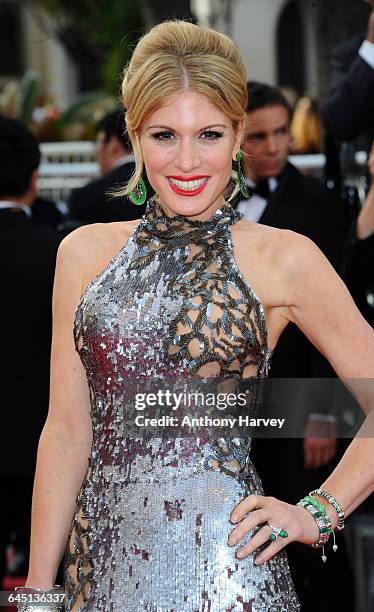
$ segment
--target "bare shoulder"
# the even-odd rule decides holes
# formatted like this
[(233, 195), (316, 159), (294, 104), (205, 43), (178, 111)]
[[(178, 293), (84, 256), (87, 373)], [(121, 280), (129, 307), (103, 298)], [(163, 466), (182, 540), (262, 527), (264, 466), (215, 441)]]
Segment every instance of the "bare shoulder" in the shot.
[(296, 233), (289, 230), (284, 230), (243, 219), (234, 226), (238, 243), (246, 243), (250, 242), (251, 246), (258, 252), (268, 256), (276, 255), (283, 249), (285, 244), (293, 238), (289, 235)]
[(275, 256), (278, 262), (280, 272), (292, 304), (295, 296), (309, 289), (317, 283), (320, 285), (325, 281), (334, 285), (342, 283), (341, 279), (319, 247), (310, 239), (303, 235), (290, 230), (283, 230), (281, 238), (275, 250)]
[(309, 238), (292, 230), (275, 228), (258, 223), (242, 220), (237, 226), (237, 233), (236, 233), (238, 244), (246, 245), (251, 244), (252, 248), (256, 254), (262, 257), (261, 263), (265, 265), (275, 266), (277, 273), (288, 275), (305, 271), (312, 266), (319, 262), (327, 261), (317, 245)]
[(310, 275), (322, 272), (326, 269), (333, 271), (332, 267), (319, 249), (312, 240), (291, 230), (275, 228), (246, 220), (242, 220), (233, 226), (233, 234), (234, 252), (237, 263), (249, 283), (260, 298), (265, 308), (281, 307), (289, 307), (293, 303), (295, 298), (293, 294), (302, 288), (304, 279), (310, 283)]
[(91, 254), (100, 251), (100, 253), (115, 249), (117, 245), (123, 244), (123, 240), (130, 236), (139, 221), (134, 221), (90, 224), (79, 227), (64, 238), (59, 248), (64, 251), (66, 257), (70, 255), (78, 255), (85, 257), (87, 253)]
[(263, 229), (262, 234), (264, 242), (268, 241), (268, 245), (264, 248), (266, 262), (269, 267), (267, 274), (273, 285), (282, 297), (283, 306), (286, 307), (287, 317), (295, 322), (294, 317), (295, 308), (298, 308), (310, 300), (311, 296), (322, 305), (322, 294), (330, 293), (332, 298), (343, 293), (348, 293), (342, 280), (326, 257), (316, 244), (309, 238), (291, 230), (279, 230), (274, 234), (270, 234)]
[(58, 255), (58, 261), (69, 267), (72, 273), (80, 278), (82, 289), (89, 283), (92, 278), (103, 270), (109, 262), (121, 249), (126, 243), (139, 222), (139, 220), (132, 221), (92, 224), (79, 227), (63, 239), (60, 245)]

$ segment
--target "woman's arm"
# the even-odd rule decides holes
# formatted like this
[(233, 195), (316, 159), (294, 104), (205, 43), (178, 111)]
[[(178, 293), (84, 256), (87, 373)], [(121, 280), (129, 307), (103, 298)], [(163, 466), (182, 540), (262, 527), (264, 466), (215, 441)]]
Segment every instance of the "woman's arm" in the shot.
[[(329, 361), (340, 378), (347, 382), (364, 410), (369, 413), (364, 425), (373, 434), (374, 398), (372, 381), (374, 377), (374, 332), (357, 309), (346, 287), (327, 260), (311, 240), (287, 230), (282, 256), (282, 269), (285, 273), (284, 294), (287, 304), (288, 319), (296, 324)], [(230, 536), (229, 543), (234, 546), (254, 527), (266, 522), (284, 529), (289, 533), (287, 539), (279, 538), (265, 549), (257, 559), (260, 563), (266, 561), (293, 539), (307, 544), (318, 540), (318, 531), (315, 521), (304, 508), (294, 506), (270, 497), (250, 495), (235, 508), (231, 517), (232, 522), (238, 524)], [(357, 437), (350, 445), (336, 469), (320, 488), (325, 489), (338, 500), (347, 516), (374, 490), (374, 437)], [(269, 539), (270, 529), (265, 524), (238, 552), (240, 557), (245, 557)], [(338, 518), (330, 508), (329, 513), (335, 526)], [(327, 500), (317, 498), (326, 506)]]
[(44, 589), (54, 586), (57, 571), (65, 549), (70, 525), (75, 506), (75, 500), (87, 468), (92, 436), (92, 430), (89, 412), (89, 396), (85, 373), (79, 357), (75, 350), (73, 339), (73, 326), (75, 311), (82, 289), (82, 263), (85, 257), (85, 231), (77, 230), (62, 242), (58, 251), (53, 300), (53, 334), (51, 360), (51, 379), (50, 402), (48, 416), (40, 437), (33, 493), (31, 539), (29, 569), (26, 585)]
[[(341, 461), (330, 477), (320, 486), (337, 498), (347, 516), (374, 490), (374, 427), (373, 423), (374, 409), (374, 331), (358, 311), (346, 287), (316, 246), (306, 239), (297, 237), (297, 241), (305, 253), (302, 265), (302, 278), (296, 281), (296, 268), (291, 276), (294, 280), (294, 303), (290, 308), (290, 318), (330, 362), (338, 376), (345, 382), (364, 410), (369, 413), (361, 432), (350, 445)], [(364, 437), (365, 431), (369, 438)]]

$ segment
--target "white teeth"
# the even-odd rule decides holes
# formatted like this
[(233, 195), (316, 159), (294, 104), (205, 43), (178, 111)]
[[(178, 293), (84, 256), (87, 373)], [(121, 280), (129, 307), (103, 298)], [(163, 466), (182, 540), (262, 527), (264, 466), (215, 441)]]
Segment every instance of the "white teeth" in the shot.
[(188, 191), (188, 190), (192, 191), (197, 189), (209, 179), (205, 178), (191, 181), (182, 181), (171, 178), (169, 178), (169, 181), (174, 185), (183, 190)]

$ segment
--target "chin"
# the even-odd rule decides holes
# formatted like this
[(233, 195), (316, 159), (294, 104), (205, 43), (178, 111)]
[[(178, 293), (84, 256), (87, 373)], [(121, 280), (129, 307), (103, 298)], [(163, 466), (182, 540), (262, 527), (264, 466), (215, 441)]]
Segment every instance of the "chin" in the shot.
[(257, 174), (258, 178), (263, 178), (265, 179), (273, 177), (277, 177), (278, 175), (282, 173), (286, 165), (286, 163), (282, 164), (279, 164), (275, 167), (273, 169), (263, 168), (265, 169), (259, 168)]
[(180, 196), (168, 193), (164, 193), (161, 189), (158, 193), (158, 197), (160, 201), (171, 213), (189, 217), (199, 216), (212, 209), (212, 213), (219, 207), (219, 203), (221, 199), (223, 200), (220, 195), (210, 196), (205, 193), (194, 196)]
[(278, 169), (274, 170), (268, 170), (260, 171), (257, 176), (258, 176), (259, 179), (268, 179), (272, 177), (275, 177), (279, 175), (280, 171), (281, 170)]

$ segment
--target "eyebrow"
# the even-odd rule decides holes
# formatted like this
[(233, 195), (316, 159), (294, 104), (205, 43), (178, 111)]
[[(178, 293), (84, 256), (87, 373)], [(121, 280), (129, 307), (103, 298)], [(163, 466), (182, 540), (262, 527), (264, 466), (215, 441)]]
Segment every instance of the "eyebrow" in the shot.
[[(202, 131), (210, 129), (214, 127), (220, 127), (225, 129), (229, 126), (222, 124), (213, 124), (204, 127), (196, 131)], [(153, 125), (146, 128), (149, 129), (155, 129), (155, 128), (167, 130), (172, 131), (177, 131), (175, 130), (169, 126), (161, 125)]]
[[(249, 132), (247, 133), (247, 137), (260, 136), (266, 135), (268, 133), (264, 130), (262, 131), (258, 130), (258, 131)], [(272, 130), (272, 132), (276, 132), (286, 130), (290, 129), (288, 124), (284, 124)]]

